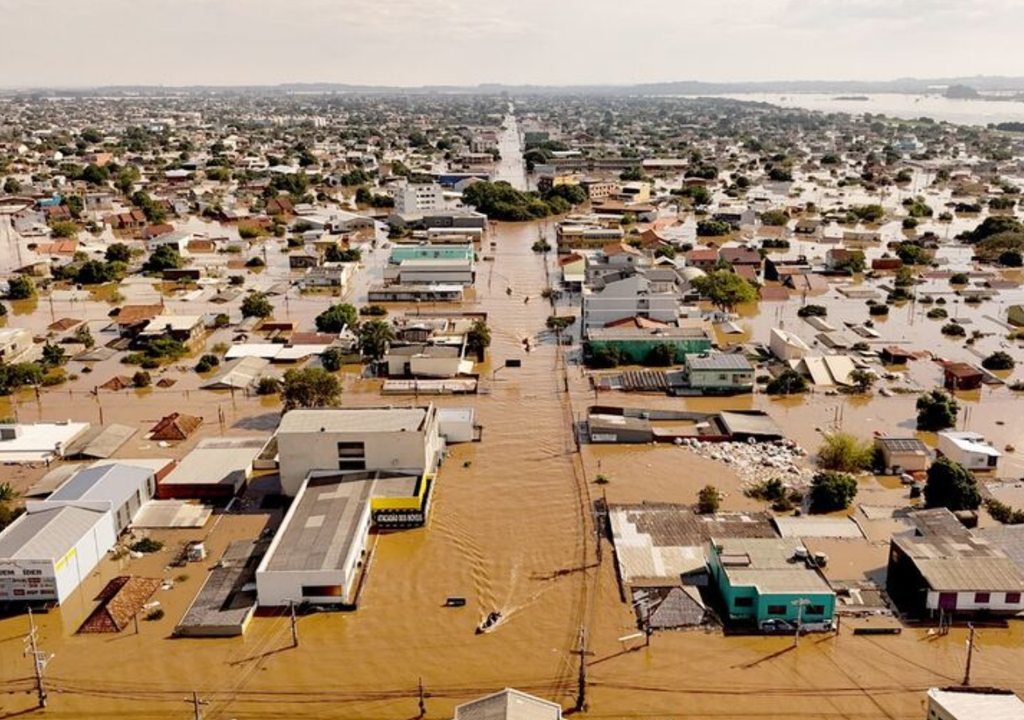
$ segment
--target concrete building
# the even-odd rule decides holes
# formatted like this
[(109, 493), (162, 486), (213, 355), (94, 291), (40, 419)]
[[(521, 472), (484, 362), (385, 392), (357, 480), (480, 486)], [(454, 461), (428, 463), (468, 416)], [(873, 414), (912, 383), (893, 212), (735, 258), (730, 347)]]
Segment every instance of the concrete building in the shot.
[(385, 270), (385, 281), (403, 285), (457, 285), (466, 286), (473, 285), (475, 281), (475, 262), (471, 259), (409, 259), (401, 261), (397, 266), (391, 266)]
[(944, 508), (916, 512), (910, 516), (917, 529), (911, 533), (893, 536), (890, 545), (886, 591), (902, 612), (918, 617), (987, 614), (1015, 615), (1024, 611), (1024, 574), (1014, 561), (997, 545), (967, 529), (953, 514)]
[(158, 496), (162, 499), (202, 499), (227, 502), (242, 490), (254, 471), (253, 464), (267, 442), (266, 437), (227, 437), (203, 439), (171, 472), (158, 482)]
[(456, 707), (454, 720), (562, 720), (562, 711), (559, 705), (513, 689), (506, 689)]
[(836, 603), (835, 594), (813, 562), (799, 540), (786, 538), (770, 539), (714, 539), (710, 541), (709, 566), (712, 581), (717, 585), (729, 618), (734, 621), (751, 622), (759, 626), (769, 620), (808, 624), (824, 627), (832, 623)]
[(438, 183), (413, 183), (405, 182), (394, 188), (393, 195), (395, 202), (395, 212), (402, 215), (413, 214), (431, 213), (444, 208), (444, 197), (443, 190)]
[(947, 430), (938, 433), (938, 451), (944, 456), (958, 463), (971, 471), (996, 471), (1001, 455), (1000, 451), (987, 442), (981, 434), (969, 431), (962, 432)]
[(9, 363), (15, 362), (33, 347), (33, 339), (31, 331), (21, 328), (0, 328), (0, 361)]
[(638, 272), (631, 275), (602, 282), (592, 289), (584, 289), (582, 312), (584, 330), (604, 327), (614, 322), (634, 317), (640, 317), (662, 323), (675, 324), (683, 314), (681, 297), (676, 292), (659, 290), (643, 273)]
[(875, 446), (881, 452), (885, 468), (894, 474), (907, 473), (919, 473), (927, 470), (931, 461), (931, 453), (926, 445), (916, 437), (909, 438), (880, 436), (875, 438)]
[(117, 537), (113, 516), (109, 511), (64, 505), (42, 507), (25, 513), (0, 533), (0, 601), (26, 602), (41, 601), (63, 602), (93, 570), (108, 550), (115, 545)]
[(309, 602), (327, 604), (351, 604), (359, 569), (363, 560), (371, 513), (369, 501), (374, 483), (362, 480), (346, 482), (334, 475), (320, 478), (311, 477), (302, 482), (277, 534), (256, 572), (257, 592), (260, 606), (282, 606), (291, 603)]
[(69, 445), (89, 431), (90, 423), (68, 422), (24, 424), (16, 423), (0, 424), (0, 463), (18, 463), (47, 462), (64, 456)]
[(303, 287), (325, 287), (338, 288), (342, 294), (346, 294), (349, 290), (358, 267), (357, 263), (326, 262), (320, 265), (307, 268), (302, 280)]
[(699, 390), (705, 394), (732, 394), (752, 392), (754, 384), (754, 368), (744, 355), (716, 353), (685, 354), (685, 360), (690, 388)]
[(439, 431), (438, 413), (433, 404), (425, 407), (400, 408), (330, 409), (294, 410), (285, 414), (277, 431), (281, 483), (285, 494), (295, 496), (309, 473), (314, 470), (353, 472), (376, 471), (405, 472), (418, 475), (436, 472), (445, 445)]
[(1024, 720), (1024, 702), (1011, 691), (988, 688), (975, 688), (965, 686), (945, 689), (933, 688), (928, 690), (928, 706), (926, 720)]
[(154, 498), (156, 494), (156, 472), (143, 466), (114, 463), (86, 468), (75, 474), (45, 500), (26, 503), (26, 509), (30, 511), (59, 506), (73, 506), (109, 512), (113, 517), (116, 531), (119, 535), (128, 527), (144, 503)]

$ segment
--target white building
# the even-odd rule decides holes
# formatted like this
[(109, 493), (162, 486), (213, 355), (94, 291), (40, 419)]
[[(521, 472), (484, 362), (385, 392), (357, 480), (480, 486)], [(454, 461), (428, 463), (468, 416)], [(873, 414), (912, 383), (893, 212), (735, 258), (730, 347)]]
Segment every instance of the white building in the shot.
[(406, 182), (394, 188), (393, 193), (395, 204), (395, 212), (401, 214), (413, 214), (436, 211), (444, 208), (444, 196), (442, 187), (436, 183), (410, 183)]
[(156, 485), (154, 470), (140, 465), (114, 463), (93, 466), (77, 472), (45, 500), (27, 502), (26, 513), (0, 533), (0, 601), (64, 601), (92, 571), (107, 552), (115, 546), (119, 534), (130, 524), (145, 502), (154, 496)]
[(7, 362), (15, 362), (29, 350), (33, 347), (33, 339), (32, 334), (29, 330), (21, 328), (0, 328), (0, 361)]
[(933, 688), (928, 690), (928, 703), (927, 720), (1024, 720), (1024, 702), (1011, 691), (994, 690), (990, 688), (978, 689), (965, 687), (953, 689), (943, 689)]
[(144, 503), (156, 497), (156, 480), (154, 471), (141, 466), (122, 464), (110, 464), (85, 468), (74, 475), (45, 500), (26, 503), (26, 508), (29, 512), (57, 506), (72, 506), (108, 512), (112, 515), (117, 533), (124, 532)]
[(987, 442), (983, 436), (977, 433), (968, 431), (959, 432), (947, 430), (938, 433), (938, 450), (944, 456), (973, 471), (996, 471), (1001, 454), (997, 449)]
[(429, 284), (438, 284), (467, 286), (475, 284), (475, 265), (473, 259), (403, 259), (397, 266), (393, 265), (385, 270), (385, 278), (388, 282), (406, 285)]
[(583, 326), (585, 330), (605, 327), (610, 323), (634, 317), (640, 317), (668, 324), (675, 324), (685, 315), (680, 294), (670, 291), (657, 291), (647, 277), (639, 273), (606, 283), (598, 289), (585, 289), (583, 297)]
[(281, 483), (285, 494), (295, 496), (309, 473), (315, 470), (357, 472), (378, 470), (422, 475), (436, 471), (444, 446), (444, 441), (440, 435), (437, 409), (432, 405), (426, 407), (347, 409), (334, 408), (294, 410), (285, 414), (278, 428), (277, 437)]
[(325, 477), (311, 477), (302, 482), (277, 534), (256, 572), (258, 601), (261, 606), (277, 607), (306, 601), (321, 604), (343, 604), (351, 602), (364, 553), (371, 517), (370, 499), (373, 488), (373, 481), (360, 480), (348, 482), (340, 481), (337, 474)]
[(513, 689), (506, 689), (466, 703), (456, 707), (454, 720), (561, 720), (562, 714), (560, 705)]
[(359, 263), (327, 262), (322, 265), (308, 268), (302, 280), (303, 285), (307, 287), (331, 287), (340, 289), (341, 294), (345, 294), (349, 291)]
[(777, 328), (772, 328), (770, 332), (769, 348), (773, 355), (780, 360), (787, 361), (801, 359), (811, 353), (811, 349), (803, 340), (793, 333)]
[(105, 554), (116, 542), (117, 535), (112, 514), (108, 511), (71, 506), (44, 506), (20, 516), (0, 534), (0, 601), (50, 601), (63, 602), (93, 570)]

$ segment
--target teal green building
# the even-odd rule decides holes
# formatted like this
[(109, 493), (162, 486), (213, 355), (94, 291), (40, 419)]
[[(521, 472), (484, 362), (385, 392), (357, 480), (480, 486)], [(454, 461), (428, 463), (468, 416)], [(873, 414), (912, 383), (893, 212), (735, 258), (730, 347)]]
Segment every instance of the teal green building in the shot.
[(699, 327), (666, 327), (658, 329), (630, 327), (606, 327), (589, 329), (587, 344), (590, 353), (601, 349), (616, 349), (622, 354), (625, 363), (636, 364), (644, 364), (652, 350), (659, 346), (667, 345), (673, 348), (676, 362), (682, 362), (684, 355), (706, 353), (712, 348), (712, 339), (704, 329)]
[(390, 258), (391, 264), (399, 264), (405, 260), (464, 260), (473, 261), (475, 257), (473, 246), (468, 244), (462, 245), (397, 245), (392, 248)]
[(832, 623), (836, 605), (835, 594), (813, 561), (809, 561), (800, 540), (791, 538), (711, 539), (709, 553), (709, 570), (713, 584), (717, 587), (728, 619), (735, 622), (750, 622), (759, 626), (767, 620), (782, 620), (795, 625), (799, 616), (802, 623), (809, 624)]

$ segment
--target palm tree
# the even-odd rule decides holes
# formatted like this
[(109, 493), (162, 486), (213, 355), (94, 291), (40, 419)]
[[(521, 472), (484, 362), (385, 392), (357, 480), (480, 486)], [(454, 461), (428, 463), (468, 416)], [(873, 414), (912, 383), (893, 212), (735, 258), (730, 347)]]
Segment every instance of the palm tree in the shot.
[(369, 320), (360, 326), (358, 332), (358, 340), (360, 352), (365, 356), (377, 361), (383, 358), (395, 336), (394, 331), (390, 324), (381, 320)]

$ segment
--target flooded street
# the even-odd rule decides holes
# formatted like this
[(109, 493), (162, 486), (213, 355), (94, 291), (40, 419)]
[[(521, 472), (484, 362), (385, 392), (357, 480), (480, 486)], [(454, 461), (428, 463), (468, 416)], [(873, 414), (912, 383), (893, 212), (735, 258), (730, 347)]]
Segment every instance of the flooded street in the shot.
[[(168, 617), (108, 639), (72, 634), (102, 582), (92, 578), (63, 609), (38, 618), (42, 647), (55, 655), (46, 673), (52, 687), (49, 714), (62, 717), (191, 717), (190, 692), (199, 693), (205, 718), (404, 718), (416, 716), (417, 684), (423, 680), (428, 717), (448, 718), (455, 703), (510, 685), (572, 706), (576, 694), (581, 628), (587, 630), (588, 717), (823, 717), (919, 718), (922, 690), (958, 680), (964, 657), (963, 630), (938, 639), (914, 629), (893, 637), (814, 637), (792, 650), (790, 638), (724, 637), (720, 632), (658, 633), (648, 649), (618, 639), (636, 632), (631, 613), (619, 596), (610, 544), (596, 553), (589, 504), (603, 492), (610, 502), (665, 501), (691, 502), (697, 488), (709, 481), (730, 488), (732, 469), (675, 448), (586, 448), (581, 459), (575, 454), (571, 423), (594, 398), (577, 365), (568, 365), (566, 394), (558, 347), (544, 338), (527, 354), (522, 340), (539, 336), (550, 308), (539, 296), (547, 284), (547, 259), (529, 250), (539, 231), (534, 225), (499, 225), (468, 309), (487, 311), (494, 334), (491, 364), (480, 369), (486, 392), (473, 398), (439, 398), (439, 406), (473, 405), (485, 430), (482, 444), (455, 447), (442, 471), (428, 528), (378, 536), (366, 585), (357, 612), (313, 615), (299, 619), (300, 646), (293, 649), (285, 617), (256, 617), (243, 640), (170, 639), (169, 633), (198, 587), (202, 569), (190, 566), (189, 578), (158, 594)], [(225, 413), (224, 433), (241, 434), (274, 427), (277, 403), (176, 387), (126, 398), (104, 393), (90, 400), (59, 390), (19, 402), (22, 419), (76, 417), (126, 423), (140, 429), (178, 406), (206, 415), (203, 436), (218, 434), (217, 408)], [(877, 398), (869, 402), (816, 396), (796, 404), (755, 396), (725, 400), (616, 397), (622, 404), (695, 409), (764, 407), (797, 440), (813, 448), (817, 432), (843, 403), (850, 428), (885, 429), (896, 418), (908, 418), (913, 397)], [(28, 662), (21, 654), (26, 618), (0, 620), (0, 709), (9, 716), (32, 706)], [(975, 671), (978, 682), (1024, 690), (1015, 662), (1021, 643), (1021, 626), (982, 631)], [(251, 535), (275, 516), (256, 510), (226, 517), (210, 534), (211, 564), (230, 539)], [(105, 561), (102, 571), (174, 578), (167, 551), (117, 568)], [(345, 406), (381, 405), (377, 382), (346, 375)], [(1009, 404), (986, 397), (974, 423), (987, 425), (1004, 416), (1014, 426)], [(143, 440), (138, 434), (119, 454), (141, 456), (168, 452)], [(495, 631), (478, 637), (472, 631), (483, 616), (497, 608), (505, 617)], [(757, 507), (733, 486), (724, 503), (727, 510)], [(310, 317), (330, 299), (305, 299), (301, 316)], [(492, 370), (513, 357), (524, 361), (520, 369), (503, 369), (492, 382)], [(465, 609), (443, 608), (445, 597), (466, 595)], [(611, 477), (607, 486), (593, 484), (597, 471)], [(189, 388), (195, 373), (185, 373), (180, 383)]]
[[(484, 430), (482, 443), (453, 446), (434, 488), (430, 521), (425, 528), (372, 535), (368, 577), (355, 612), (311, 614), (298, 619), (296, 648), (284, 611), (259, 614), (239, 639), (172, 639), (171, 633), (228, 543), (277, 526), (283, 511), (258, 501), (274, 489), (274, 478), (260, 475), (239, 511), (218, 515), (204, 529), (154, 531), (166, 549), (138, 559), (107, 560), (60, 609), (36, 616), (41, 648), (53, 656), (45, 672), (51, 695), (46, 716), (66, 718), (189, 718), (195, 692), (205, 718), (399, 719), (417, 717), (421, 696), (429, 718), (450, 718), (454, 705), (509, 686), (573, 707), (584, 663), (586, 718), (724, 717), (921, 719), (924, 690), (959, 682), (963, 674), (965, 629), (938, 636), (916, 626), (892, 636), (854, 636), (845, 625), (838, 635), (806, 637), (795, 650), (789, 637), (725, 636), (721, 631), (661, 632), (642, 648), (631, 607), (621, 599), (612, 546), (596, 536), (593, 503), (694, 502), (699, 489), (712, 482), (722, 490), (724, 510), (760, 510), (766, 504), (746, 497), (736, 468), (678, 447), (576, 445), (574, 429), (591, 404), (696, 411), (765, 409), (790, 438), (813, 454), (825, 430), (842, 428), (860, 435), (913, 432), (915, 392), (940, 383), (940, 365), (920, 359), (877, 386), (907, 389), (908, 394), (858, 396), (818, 393), (783, 400), (759, 394), (727, 398), (691, 398), (594, 392), (577, 347), (557, 346), (544, 325), (554, 310), (541, 293), (557, 284), (557, 259), (531, 251), (537, 238), (554, 236), (550, 222), (494, 225), (479, 251), (476, 282), (460, 309), (486, 313), (494, 337), (487, 362), (479, 366), (480, 395), (429, 398), (442, 408), (472, 406)], [(280, 419), (279, 400), (199, 388), (204, 378), (193, 371), (196, 354), (153, 373), (173, 385), (142, 390), (95, 390), (113, 377), (135, 372), (117, 360), (67, 363), (73, 378), (63, 387), (0, 398), (0, 414), (26, 422), (70, 419), (128, 425), (138, 431), (116, 456), (181, 458), (203, 437), (271, 434)], [(1008, 305), (1024, 302), (1024, 292), (1015, 287), (978, 306), (959, 302), (944, 278), (919, 285), (916, 296), (949, 297), (949, 314), (984, 332), (972, 346), (946, 338), (918, 300), (895, 305), (889, 319), (876, 318), (874, 348), (896, 345), (972, 362), (1010, 344), (1002, 323)], [(239, 300), (221, 306), (210, 301), (217, 287), (255, 255), (267, 260), (260, 273), (246, 273), (246, 289), (267, 290), (296, 280), (281, 240), (267, 238), (237, 253), (196, 257), (216, 282), (196, 293), (143, 277), (132, 277), (119, 288), (127, 303), (163, 302), (169, 314), (226, 313), (239, 320)], [(156, 592), (166, 617), (110, 637), (75, 634), (105, 582), (123, 573), (169, 580), (172, 587)], [(1002, 474), (1024, 475), (1024, 449), (1018, 394), (1003, 385), (963, 394), (960, 427), (981, 431), (1004, 452)], [(108, 342), (112, 287), (80, 289), (65, 286), (35, 300), (14, 302), (6, 324), (46, 335), (48, 324), (63, 317), (86, 320), (101, 345)], [(363, 266), (349, 294), (301, 293), (293, 286), (271, 296), (275, 317), (309, 332), (317, 314), (336, 301), (365, 305), (369, 287), (382, 279), (389, 252), (379, 227), (376, 236), (359, 238)], [(32, 716), (31, 663), (22, 653), (27, 617), (0, 618), (0, 717)], [(973, 670), (976, 683), (1024, 691), (1016, 661), (1024, 644), (1024, 627), (982, 628)], [(788, 301), (738, 307), (740, 334), (720, 337), (722, 344), (767, 343), (771, 327), (784, 327), (813, 343), (816, 333), (797, 313), (806, 301), (795, 294)], [(519, 126), (510, 111), (501, 134), (496, 179), (527, 188)], [(143, 437), (160, 418), (175, 410), (202, 416), (205, 422), (194, 439), (165, 448)], [(410, 398), (381, 398), (381, 380), (363, 379), (361, 367), (349, 366), (342, 372), (345, 407), (412, 404)], [(864, 477), (857, 502), (890, 507), (908, 503), (908, 490), (897, 481)], [(845, 299), (837, 282), (825, 293), (832, 325), (868, 320), (864, 299)], [(926, 193), (937, 209), (952, 197), (930, 190), (930, 177), (883, 197), (886, 207), (898, 207), (905, 193)], [(179, 547), (203, 539), (210, 557), (182, 569), (169, 566)], [(41, 467), (1, 467), (2, 479), (23, 491), (47, 471)], [(0, 263), (13, 266), (25, 241), (6, 228), (0, 234)], [(941, 247), (938, 256), (948, 269), (971, 269), (965, 250)], [(976, 218), (921, 224), (944, 237), (974, 226)], [(794, 240), (791, 252), (819, 261), (831, 245)], [(226, 231), (221, 224), (190, 218), (182, 228), (214, 238)], [(205, 349), (234, 341), (239, 331), (231, 327), (208, 335)], [(455, 310), (425, 303), (390, 307), (391, 314)], [(827, 208), (840, 202), (813, 187), (801, 197)], [(492, 611), (502, 615), (494, 631), (475, 636), (477, 625)], [(885, 241), (899, 239), (903, 230), (895, 221), (880, 228)], [(841, 283), (860, 289), (885, 283), (853, 277)], [(695, 234), (695, 219), (688, 217), (672, 231)], [(466, 597), (465, 608), (444, 607), (450, 596)], [(580, 312), (562, 301), (557, 314)], [(870, 539), (883, 553), (889, 538)], [(880, 246), (868, 249), (869, 260), (884, 252)], [(862, 200), (853, 190), (843, 200)]]

